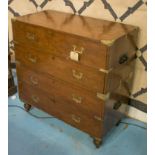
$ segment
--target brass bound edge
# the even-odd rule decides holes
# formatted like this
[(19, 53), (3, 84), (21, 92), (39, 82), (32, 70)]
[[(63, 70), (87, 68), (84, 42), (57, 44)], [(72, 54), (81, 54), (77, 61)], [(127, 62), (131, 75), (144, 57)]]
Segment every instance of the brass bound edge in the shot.
[(102, 43), (107, 46), (109, 47), (112, 46), (115, 41), (115, 39), (111, 40), (101, 40), (101, 44)]
[(13, 44), (19, 44), (17, 41), (13, 40)]
[(105, 94), (101, 93), (97, 93), (97, 97), (102, 100), (105, 101), (109, 99), (110, 95), (110, 93)]
[(14, 22), (16, 21), (16, 18), (14, 18), (10, 19)]
[(102, 139), (97, 137), (93, 137), (95, 138), (95, 140), (101, 141)]
[(112, 68), (108, 70), (102, 69), (104, 68), (100, 68), (99, 71), (107, 74), (112, 70)]
[(15, 63), (19, 65), (20, 65), (20, 61), (16, 60)]
[(104, 120), (100, 117), (95, 115), (94, 118), (99, 121), (103, 121)]

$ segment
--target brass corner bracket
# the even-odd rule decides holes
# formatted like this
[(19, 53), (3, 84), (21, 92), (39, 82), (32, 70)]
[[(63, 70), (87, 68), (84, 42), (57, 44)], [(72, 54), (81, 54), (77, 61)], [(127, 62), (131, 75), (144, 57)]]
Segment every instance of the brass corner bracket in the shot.
[(99, 71), (107, 74), (112, 70), (112, 68), (108, 70), (102, 69), (104, 68), (100, 68)]
[(110, 97), (110, 93), (105, 94), (101, 93), (97, 93), (97, 98), (98, 98), (104, 101), (108, 100)]
[(105, 45), (109, 47), (113, 45), (115, 41), (115, 39), (111, 40), (101, 40), (101, 44), (102, 43)]
[(11, 19), (14, 23), (16, 21), (16, 17), (15, 17)]

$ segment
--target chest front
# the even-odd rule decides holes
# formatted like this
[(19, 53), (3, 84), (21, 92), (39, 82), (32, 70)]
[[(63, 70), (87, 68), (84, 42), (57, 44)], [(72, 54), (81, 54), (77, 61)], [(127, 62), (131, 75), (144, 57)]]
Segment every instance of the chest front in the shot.
[[(136, 27), (85, 17), (52, 11), (45, 11), (38, 13), (19, 17), (12, 21), (13, 29), (13, 34), (15, 46), (16, 65), (17, 71), (19, 96), (21, 100), (25, 102), (25, 109), (29, 110), (31, 106), (36, 107), (87, 133), (92, 136), (97, 147), (101, 144), (102, 136), (120, 119), (122, 115), (113, 109), (113, 104), (110, 99), (113, 94), (129, 97), (133, 79), (134, 65), (132, 62), (135, 56), (136, 47), (135, 45), (137, 34), (137, 29)], [(114, 27), (109, 27), (111, 23)]]

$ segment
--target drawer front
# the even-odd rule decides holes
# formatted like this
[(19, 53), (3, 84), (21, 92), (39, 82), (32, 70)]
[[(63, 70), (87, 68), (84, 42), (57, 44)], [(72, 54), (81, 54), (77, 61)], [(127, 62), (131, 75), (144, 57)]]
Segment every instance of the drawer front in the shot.
[(40, 27), (39, 28), (35, 26), (27, 24), (25, 24), (21, 22), (16, 21), (12, 23), (13, 27), (13, 37), (16, 45), (17, 44), (22, 44), (28, 47), (32, 47), (33, 46), (38, 48), (43, 47), (41, 48), (45, 47), (48, 47), (49, 43), (48, 42), (48, 30), (45, 29)]
[(29, 50), (18, 48), (16, 46), (16, 60), (19, 61), (20, 61), (21, 65), (23, 64), (34, 70), (39, 71), (43, 73), (47, 73), (53, 76), (63, 80), (87, 89), (92, 91), (99, 92), (103, 92), (104, 84), (104, 80), (105, 74), (95, 69), (93, 69), (89, 67), (81, 65), (77, 63), (73, 62), (69, 60), (61, 59), (60, 57), (56, 57), (50, 54), (45, 52), (43, 53), (39, 51), (35, 51), (31, 49), (31, 51)]
[[(66, 59), (66, 58), (81, 64), (95, 68), (99, 69), (100, 68), (106, 68), (107, 58), (107, 47), (102, 45), (100, 42), (91, 41), (84, 38), (78, 37), (71, 35), (63, 33), (53, 31), (52, 35), (49, 40), (49, 45), (50, 49), (52, 49), (56, 55), (60, 56)], [(73, 58), (72, 56), (73, 54)]]
[(93, 136), (97, 137), (101, 137), (103, 133), (103, 121), (99, 121), (90, 116), (89, 113), (83, 112), (81, 109), (80, 111), (73, 106), (69, 106), (69, 104), (65, 102), (62, 98), (46, 93), (43, 91), (39, 89), (35, 88), (28, 84), (19, 82), (19, 93), (20, 99), (27, 103), (28, 103), (58, 118), (70, 124), (75, 127), (88, 133)]
[(60, 96), (70, 104), (70, 106), (74, 106), (78, 108), (78, 109), (82, 109), (81, 108), (91, 112), (94, 117), (100, 118), (103, 116), (104, 104), (102, 100), (97, 98), (97, 94), (95, 93), (90, 92), (65, 82), (57, 79), (53, 77), (49, 76), (45, 74), (43, 75), (39, 73), (37, 73), (31, 70), (26, 67), (22, 67), (21, 65), (16, 65), (18, 78), (19, 81), (24, 81), (35, 87), (39, 88), (48, 93), (49, 92), (50, 92), (55, 95)]
[[(70, 59), (73, 61), (96, 68), (105, 68), (106, 66), (106, 60), (107, 56), (106, 54), (107, 48), (104, 46), (99, 42), (92, 41), (85, 38), (83, 38), (65, 33), (58, 32), (48, 29), (28, 24), (25, 24), (21, 22), (15, 21), (14, 23), (13, 21), (13, 26), (14, 38), (15, 42), (17, 42), (22, 45), (29, 46), (37, 48), (45, 49), (46, 48), (49, 52), (61, 57)], [(71, 53), (77, 55), (76, 58), (71, 56)]]

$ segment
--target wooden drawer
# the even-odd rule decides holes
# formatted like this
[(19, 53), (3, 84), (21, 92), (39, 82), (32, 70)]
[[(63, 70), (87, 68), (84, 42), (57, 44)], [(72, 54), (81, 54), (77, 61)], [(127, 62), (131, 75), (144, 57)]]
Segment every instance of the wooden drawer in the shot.
[(104, 111), (103, 107), (104, 103), (101, 99), (97, 98), (97, 93), (93, 93), (80, 88), (65, 82), (57, 79), (51, 76), (46, 75), (35, 72), (26, 67), (22, 67), (22, 66), (17, 64), (16, 66), (17, 70), (18, 80), (21, 81), (26, 82), (33, 86), (43, 90), (44, 91), (48, 93), (51, 93), (62, 98), (67, 101), (70, 106), (74, 106), (78, 108), (78, 109), (82, 109), (81, 108), (91, 112), (96, 118), (104, 116), (103, 115)]
[(78, 62), (79, 64), (83, 64), (89, 66), (93, 68), (101, 69), (105, 69), (107, 70), (113, 68), (122, 63), (122, 60), (128, 61), (129, 60), (135, 55), (135, 41), (134, 41), (137, 35), (138, 34), (134, 31), (127, 36), (127, 35), (122, 37), (115, 41), (115, 44), (110, 46), (106, 46), (102, 41), (98, 41), (92, 40), (78, 36), (66, 33), (61, 32), (54, 30), (46, 28), (21, 22), (15, 20), (13, 23), (13, 27), (14, 39), (15, 43), (29, 47), (33, 47), (37, 49), (39, 48), (44, 54), (44, 49), (49, 52), (57, 56), (62, 57), (66, 59), (71, 59), (70, 56), (71, 52), (73, 52), (77, 54), (79, 58), (78, 57)]
[(48, 33), (47, 29), (46, 29), (39, 27), (39, 28), (36, 26), (31, 25), (22, 23), (23, 22), (13, 22), (13, 35), (15, 43), (15, 44), (18, 43), (16, 44), (21, 44), (32, 47), (33, 46), (38, 48), (42, 47), (42, 48), (44, 47), (48, 47), (49, 43), (48, 42)]
[(97, 120), (89, 114), (91, 113), (82, 110), (78, 110), (75, 106), (71, 106), (65, 101), (60, 97), (53, 96), (50, 94), (46, 93), (43, 91), (37, 88), (35, 88), (30, 85), (23, 82), (19, 82), (19, 95), (20, 99), (24, 101), (24, 102), (32, 105), (64, 121), (70, 124), (75, 127), (80, 129), (88, 133), (93, 136), (98, 137), (102, 136), (103, 132), (103, 120)]
[(95, 69), (85, 66), (79, 64), (71, 61), (69, 60), (61, 59), (60, 57), (56, 57), (51, 54), (45, 52), (43, 53), (38, 50), (32, 50), (34, 49), (28, 50), (25, 47), (24, 49), (20, 47), (20, 48), (16, 46), (16, 60), (19, 61), (23, 66), (23, 64), (27, 66), (33, 70), (35, 70), (43, 73), (47, 73), (53, 76), (63, 80), (87, 89), (92, 91), (99, 92), (103, 92), (104, 88), (104, 80), (105, 76), (104, 73), (101, 72)]
[(100, 43), (100, 42), (88, 40), (88, 39), (75, 36), (65, 33), (63, 33), (32, 25), (23, 23), (22, 22), (15, 21), (13, 24), (14, 37), (15, 43), (17, 43), (21, 45), (24, 45), (28, 47), (31, 46), (42, 49), (42, 53), (46, 47), (46, 51), (47, 51), (58, 56), (62, 57), (66, 59), (70, 58), (70, 52), (73, 51), (82, 52), (79, 56), (79, 63), (96, 68), (105, 68), (106, 64), (106, 52), (107, 48)]
[[(36, 13), (18, 17), (12, 21), (13, 29), (13, 37), (15, 44), (15, 53), (17, 65), (17, 74), (19, 85), (19, 97), (26, 103), (24, 106), (26, 111), (30, 110), (31, 105), (37, 107), (77, 128), (82, 130), (93, 136), (96, 147), (99, 147), (102, 141), (102, 135), (112, 127), (122, 116), (120, 118), (120, 112), (113, 109), (115, 99), (119, 102), (123, 102), (122, 98), (126, 96), (129, 97), (133, 86), (134, 66), (128, 63), (135, 58), (137, 35), (138, 31), (137, 27), (132, 26), (119, 23), (102, 20), (49, 10)], [(110, 100), (111, 96), (113, 100)]]

